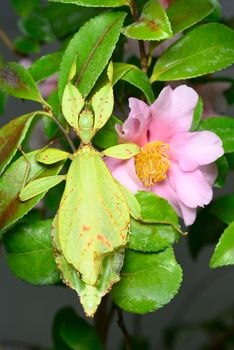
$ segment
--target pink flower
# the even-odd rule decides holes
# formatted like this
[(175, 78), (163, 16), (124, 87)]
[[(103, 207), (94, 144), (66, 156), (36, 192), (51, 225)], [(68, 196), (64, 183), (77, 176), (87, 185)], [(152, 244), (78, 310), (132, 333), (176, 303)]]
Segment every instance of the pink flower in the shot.
[[(40, 83), (38, 87), (43, 97), (46, 98), (55, 90), (57, 89), (58, 78), (58, 74), (56, 73), (54, 74)], [(29, 59), (22, 59), (21, 61), (20, 59), (20, 64), (26, 68), (28, 68), (32, 65), (32, 61)]]
[(57, 89), (58, 79), (58, 74), (56, 73), (54, 74), (39, 84), (39, 89), (43, 97), (47, 98), (53, 91)]
[(224, 153), (221, 141), (217, 135), (209, 131), (189, 132), (198, 98), (197, 94), (192, 88), (182, 85), (173, 90), (168, 86), (163, 89), (156, 101), (150, 106), (135, 98), (130, 98), (129, 101), (131, 110), (128, 118), (122, 126), (116, 126), (121, 142), (133, 142), (141, 146), (141, 152), (129, 160), (121, 160), (108, 157), (106, 163), (115, 178), (134, 193), (140, 190), (145, 191), (151, 191), (164, 198), (173, 206), (179, 215), (183, 218), (186, 225), (190, 225), (195, 221), (197, 207), (202, 207), (210, 202), (213, 196), (212, 189), (217, 173), (215, 162)]
[(166, 9), (169, 7), (171, 0), (160, 0), (161, 5)]

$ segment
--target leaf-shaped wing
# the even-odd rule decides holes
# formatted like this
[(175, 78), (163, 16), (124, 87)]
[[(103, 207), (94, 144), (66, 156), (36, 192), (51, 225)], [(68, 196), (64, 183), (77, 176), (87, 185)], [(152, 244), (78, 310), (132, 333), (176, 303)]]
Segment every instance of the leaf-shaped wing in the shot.
[(58, 217), (54, 217), (52, 233), (53, 241), (53, 245), (55, 249), (55, 257), (56, 263), (58, 267), (61, 272), (64, 283), (77, 292), (80, 298), (81, 303), (87, 316), (91, 316), (92, 317), (95, 313), (101, 301), (101, 298), (111, 289), (112, 285), (120, 280), (119, 274), (121, 269), (123, 265), (124, 255), (124, 251), (120, 248), (119, 252), (115, 251), (107, 255), (106, 256), (103, 262), (103, 270), (99, 278), (99, 282), (97, 286), (91, 286), (82, 281), (81, 277), (78, 271), (70, 264), (66, 260), (62, 253), (61, 246), (59, 241), (58, 232)]
[(103, 269), (103, 264), (105, 256), (125, 246), (127, 242), (127, 236), (130, 218), (129, 211), (124, 197), (99, 154), (99, 153), (89, 146), (84, 146), (77, 154), (70, 167), (67, 177), (66, 187), (61, 202), (58, 214), (58, 222), (59, 240), (63, 254), (68, 262), (74, 266), (77, 271), (81, 274), (84, 282), (90, 285), (96, 285), (98, 281), (98, 277)]

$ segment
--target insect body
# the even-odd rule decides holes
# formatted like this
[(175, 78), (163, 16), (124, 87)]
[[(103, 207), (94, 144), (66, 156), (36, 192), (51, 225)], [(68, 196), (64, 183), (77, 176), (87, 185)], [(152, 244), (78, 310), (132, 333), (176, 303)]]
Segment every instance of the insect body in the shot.
[(80, 148), (73, 154), (50, 148), (39, 151), (37, 161), (48, 164), (68, 158), (72, 159), (67, 175), (61, 175), (44, 178), (30, 182), (22, 191), (20, 196), (21, 200), (26, 200), (52, 187), (61, 181), (66, 180), (66, 185), (57, 214), (54, 220), (52, 234), (55, 251), (56, 261), (65, 283), (78, 292), (82, 304), (88, 316), (93, 316), (102, 298), (120, 278), (119, 273), (123, 264), (124, 250), (127, 244), (130, 219), (130, 211), (140, 218), (140, 207), (134, 196), (127, 192), (115, 181), (102, 159), (103, 155), (126, 159), (131, 157), (139, 152), (139, 147), (134, 144), (123, 144), (115, 146), (101, 152), (96, 151), (90, 141), (95, 134), (105, 123), (111, 114), (113, 107), (113, 93), (110, 80), (98, 90), (91, 100), (92, 109), (86, 103), (77, 89), (69, 82), (65, 90), (62, 105), (65, 118), (74, 129), (81, 140)]

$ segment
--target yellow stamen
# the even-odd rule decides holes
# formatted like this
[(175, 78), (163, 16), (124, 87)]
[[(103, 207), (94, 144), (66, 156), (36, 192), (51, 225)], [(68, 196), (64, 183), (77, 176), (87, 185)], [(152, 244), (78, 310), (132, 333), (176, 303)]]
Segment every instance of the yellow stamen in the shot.
[(145, 187), (151, 187), (157, 182), (164, 180), (167, 176), (167, 172), (170, 166), (169, 156), (168, 153), (169, 149), (169, 145), (160, 141), (156, 141), (147, 144), (142, 148), (140, 153), (135, 156), (135, 165), (136, 173), (138, 177)]

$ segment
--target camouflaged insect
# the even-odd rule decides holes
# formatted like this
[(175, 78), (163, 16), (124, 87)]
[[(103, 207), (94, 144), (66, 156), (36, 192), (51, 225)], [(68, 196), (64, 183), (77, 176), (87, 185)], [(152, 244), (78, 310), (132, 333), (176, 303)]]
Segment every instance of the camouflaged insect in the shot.
[(80, 297), (81, 302), (87, 315), (93, 317), (102, 298), (120, 278), (119, 274), (123, 264), (124, 250), (127, 244), (130, 219), (130, 215), (138, 219), (141, 217), (139, 203), (130, 192), (115, 181), (105, 164), (102, 158), (106, 155), (116, 158), (127, 159), (137, 154), (140, 150), (136, 144), (121, 144), (99, 152), (92, 145), (91, 140), (98, 130), (103, 127), (111, 115), (113, 107), (112, 68), (110, 64), (106, 78), (89, 102), (85, 101), (76, 87), (69, 81), (63, 94), (62, 107), (63, 113), (67, 121), (82, 141), (79, 148), (73, 155), (54, 148), (42, 149), (37, 156), (37, 161), (46, 164), (50, 164), (70, 158), (71, 162), (67, 175), (61, 175), (46, 177), (31, 182), (21, 191), (20, 198), (23, 202), (47, 190), (64, 180), (66, 184), (57, 214), (54, 220), (52, 234), (56, 260), (64, 281), (68, 286), (76, 290)]

